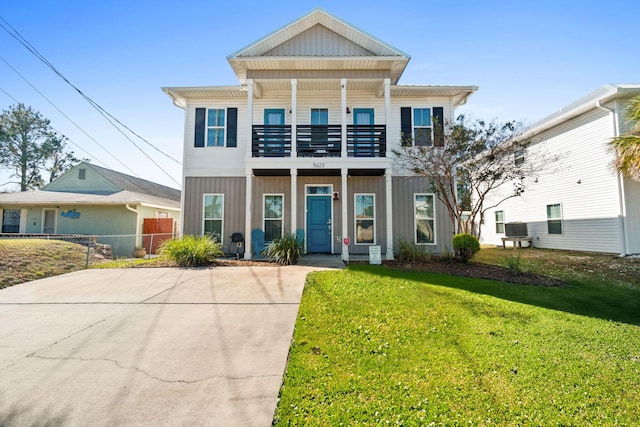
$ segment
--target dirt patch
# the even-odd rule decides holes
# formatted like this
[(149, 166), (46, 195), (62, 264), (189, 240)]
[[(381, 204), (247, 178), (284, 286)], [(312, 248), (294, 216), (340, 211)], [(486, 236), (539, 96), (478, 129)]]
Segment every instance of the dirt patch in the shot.
[(464, 264), (453, 261), (432, 260), (420, 263), (403, 263), (396, 261), (392, 261), (384, 262), (384, 265), (390, 268), (405, 271), (430, 272), (492, 280), (520, 284), (544, 286), (566, 286), (566, 283), (557, 279), (529, 272), (525, 272), (517, 273), (505, 267), (475, 262), (471, 262)]

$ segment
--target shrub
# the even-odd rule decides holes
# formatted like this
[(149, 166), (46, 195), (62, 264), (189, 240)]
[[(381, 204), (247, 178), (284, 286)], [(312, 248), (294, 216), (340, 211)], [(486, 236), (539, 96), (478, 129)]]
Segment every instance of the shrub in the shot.
[(522, 274), (524, 271), (520, 255), (519, 253), (517, 256), (509, 256), (504, 258), (504, 261), (506, 266), (510, 272), (517, 275), (518, 274)]
[(403, 239), (399, 239), (396, 244), (396, 257), (398, 261), (403, 262), (411, 263), (416, 262), (424, 262), (429, 261), (430, 255), (426, 251), (424, 247), (416, 244), (412, 242), (407, 241)]
[(216, 258), (224, 255), (221, 244), (214, 237), (204, 236), (187, 235), (179, 239), (173, 239), (165, 241), (160, 249), (160, 253), (164, 256), (176, 262), (179, 266), (188, 267), (202, 266), (210, 263)]
[(466, 263), (480, 250), (480, 246), (479, 241), (476, 237), (470, 234), (466, 233), (462, 233), (454, 236), (453, 239), (453, 246), (455, 253), (455, 258), (462, 262)]
[(280, 238), (273, 241), (263, 250), (262, 254), (267, 257), (272, 261), (274, 261), (282, 265), (292, 265), (298, 263), (298, 258), (302, 255), (303, 247), (302, 242), (297, 238), (295, 234), (287, 234)]

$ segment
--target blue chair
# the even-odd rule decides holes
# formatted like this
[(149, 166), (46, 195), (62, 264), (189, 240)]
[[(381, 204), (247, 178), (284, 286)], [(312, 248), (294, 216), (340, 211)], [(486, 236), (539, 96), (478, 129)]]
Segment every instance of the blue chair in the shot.
[(297, 229), (295, 233), (297, 242), (301, 245), (305, 244), (304, 243), (304, 230), (300, 229)]
[(264, 232), (260, 229), (253, 229), (251, 233), (252, 255), (254, 257), (261, 256), (262, 251), (265, 247), (265, 236)]

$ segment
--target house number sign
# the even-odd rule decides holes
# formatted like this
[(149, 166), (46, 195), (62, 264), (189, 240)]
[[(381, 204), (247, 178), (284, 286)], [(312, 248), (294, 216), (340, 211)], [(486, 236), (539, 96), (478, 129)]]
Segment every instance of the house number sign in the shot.
[(320, 169), (325, 168), (325, 163), (321, 162), (314, 162), (313, 164), (313, 168)]

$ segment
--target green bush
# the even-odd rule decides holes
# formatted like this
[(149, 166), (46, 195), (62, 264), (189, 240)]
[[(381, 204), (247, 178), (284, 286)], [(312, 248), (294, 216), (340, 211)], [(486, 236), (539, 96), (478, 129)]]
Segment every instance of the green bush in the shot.
[(467, 263), (480, 249), (479, 239), (470, 234), (466, 233), (462, 233), (454, 236), (453, 239), (453, 246), (456, 258), (463, 263)]
[(164, 256), (176, 262), (179, 266), (188, 267), (202, 266), (211, 263), (214, 259), (224, 255), (221, 244), (214, 237), (204, 236), (187, 235), (179, 239), (165, 240), (159, 252)]
[(430, 255), (426, 251), (424, 247), (416, 244), (412, 242), (407, 241), (403, 239), (399, 239), (396, 244), (396, 248), (395, 253), (397, 260), (401, 262), (411, 263), (418, 262), (426, 262), (430, 260)]
[(297, 239), (295, 234), (288, 234), (271, 242), (262, 252), (262, 254), (271, 260), (283, 265), (292, 265), (298, 263), (298, 258), (302, 255), (303, 247), (302, 242), (298, 239)]
[(504, 258), (504, 263), (511, 273), (516, 274), (522, 274), (524, 271), (520, 254), (516, 255), (518, 256), (509, 256)]

